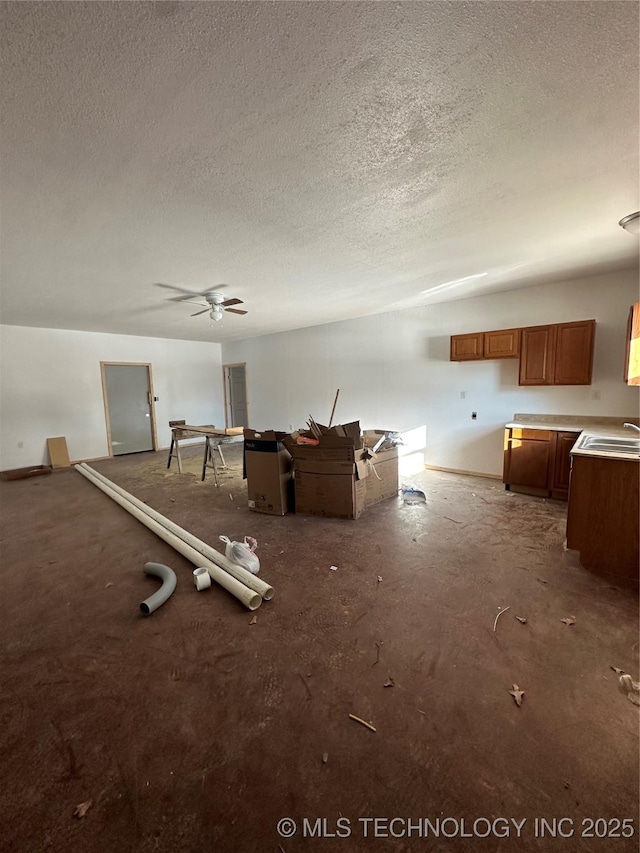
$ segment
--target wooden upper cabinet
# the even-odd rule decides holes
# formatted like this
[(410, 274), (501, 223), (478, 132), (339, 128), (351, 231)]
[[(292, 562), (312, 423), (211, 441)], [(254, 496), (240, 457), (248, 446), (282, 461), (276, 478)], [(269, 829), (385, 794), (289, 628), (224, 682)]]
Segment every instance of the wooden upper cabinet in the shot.
[(478, 360), (483, 359), (484, 332), (456, 335), (451, 337), (450, 352), (450, 360), (455, 361)]
[(491, 359), (496, 358), (518, 358), (520, 351), (520, 329), (509, 329), (505, 330), (498, 330), (484, 333), (484, 350), (483, 357)]
[(636, 386), (640, 385), (640, 302), (636, 302), (630, 309), (628, 322), (625, 364), (625, 380), (627, 384)]
[(587, 385), (591, 383), (592, 375), (595, 328), (595, 319), (575, 322), (523, 328), (521, 340), (520, 373), (519, 385)]
[(556, 328), (556, 347), (554, 370), (554, 385), (586, 385), (591, 384), (593, 360), (595, 320), (558, 324)]
[(554, 384), (554, 376), (556, 333), (556, 327), (552, 325), (523, 328), (521, 334), (520, 368), (519, 379), (519, 385), (549, 385)]
[[(525, 386), (568, 385), (591, 385), (592, 376), (595, 332), (595, 319), (575, 322), (456, 335), (451, 337), (450, 361), (457, 361), (511, 358), (519, 358), (519, 384)], [(633, 307), (629, 323), (626, 381), (630, 384), (640, 385), (640, 302)]]

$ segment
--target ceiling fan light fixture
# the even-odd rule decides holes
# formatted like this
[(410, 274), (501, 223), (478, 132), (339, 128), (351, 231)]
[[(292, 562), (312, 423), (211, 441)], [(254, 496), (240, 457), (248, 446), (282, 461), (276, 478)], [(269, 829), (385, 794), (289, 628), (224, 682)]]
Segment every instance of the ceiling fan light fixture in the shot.
[(210, 315), (211, 319), (216, 322), (222, 320), (223, 316), (223, 311), (219, 306), (214, 306), (211, 310)]
[(619, 225), (630, 233), (636, 235), (640, 235), (640, 210), (624, 217), (619, 221)]

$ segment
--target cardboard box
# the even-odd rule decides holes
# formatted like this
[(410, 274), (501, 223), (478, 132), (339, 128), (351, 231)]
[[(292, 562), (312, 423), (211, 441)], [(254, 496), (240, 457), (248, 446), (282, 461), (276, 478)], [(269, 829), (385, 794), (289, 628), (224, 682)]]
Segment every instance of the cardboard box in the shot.
[(365, 508), (384, 500), (397, 496), (399, 487), (398, 462), (398, 451), (396, 447), (388, 450), (376, 453), (371, 462), (372, 468), (366, 481)]
[(314, 472), (295, 469), (295, 496), (297, 513), (337, 518), (354, 519), (360, 516), (365, 507), (366, 479), (356, 479), (354, 464), (350, 471), (341, 473)]
[(362, 447), (362, 440), (359, 434), (359, 425), (356, 421), (355, 425), (349, 425), (333, 428), (345, 431), (348, 426), (353, 434), (339, 435), (335, 433), (323, 434), (319, 445), (298, 444), (293, 436), (287, 435), (284, 440), (285, 445), (294, 460), (294, 465), (299, 460), (337, 462), (355, 462), (357, 453)]
[(253, 511), (276, 515), (284, 515), (293, 508), (291, 465), (291, 457), (283, 443), (284, 433), (272, 431), (258, 431), (244, 428), (244, 477), (247, 481), (248, 499), (248, 506)]
[(352, 449), (355, 457), (353, 461), (329, 461), (318, 457), (311, 459), (301, 458), (295, 459), (295, 490), (296, 512), (327, 517), (354, 519), (359, 517), (365, 507), (366, 483), (370, 470), (363, 450)]

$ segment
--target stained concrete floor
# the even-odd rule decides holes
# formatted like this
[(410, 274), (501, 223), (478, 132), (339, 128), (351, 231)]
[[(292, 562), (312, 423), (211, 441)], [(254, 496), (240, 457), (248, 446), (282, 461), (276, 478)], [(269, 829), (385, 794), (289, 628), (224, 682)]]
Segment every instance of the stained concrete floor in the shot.
[[(407, 506), (393, 498), (352, 522), (291, 515), (277, 519), (247, 510), (238, 449), (226, 453), (230, 464), (219, 489), (198, 480), (200, 449), (192, 448), (183, 475), (165, 469), (166, 454), (144, 454), (95, 463), (96, 468), (197, 535), (215, 544), (219, 535), (257, 537), (263, 576), (275, 586), (276, 596), (257, 611), (257, 620), (219, 587), (199, 594), (191, 583), (191, 565), (73, 470), (0, 485), (2, 554), (0, 616), (0, 760), (4, 790), (0, 802), (0, 850), (105, 853), (129, 851), (425, 851), (635, 851), (638, 847), (638, 709), (619, 692), (613, 666), (638, 674), (638, 596), (582, 569), (562, 547), (566, 508), (560, 503), (504, 493), (499, 482), (428, 471), (412, 480), (427, 491), (427, 505)], [(180, 579), (174, 597), (148, 619), (139, 614), (138, 603), (158, 586), (141, 572), (147, 559), (171, 564)], [(543, 837), (535, 818), (566, 818), (560, 838)], [(284, 839), (275, 828), (285, 816), (296, 820), (297, 834)], [(488, 836), (484, 819), (528, 819), (521, 829), (497, 821)], [(520, 709), (508, 693), (514, 683), (526, 692)], [(588, 839), (591, 818), (606, 819), (592, 830), (614, 837)], [(618, 823), (632, 818), (635, 837), (627, 839)], [(73, 818), (75, 806), (92, 801), (85, 818)], [(376, 733), (349, 719), (350, 712), (374, 724)], [(324, 836), (303, 837), (306, 820)], [(400, 817), (393, 825), (360, 819)], [(570, 614), (577, 620), (571, 628), (559, 621)], [(495, 626), (497, 609), (510, 606)]]

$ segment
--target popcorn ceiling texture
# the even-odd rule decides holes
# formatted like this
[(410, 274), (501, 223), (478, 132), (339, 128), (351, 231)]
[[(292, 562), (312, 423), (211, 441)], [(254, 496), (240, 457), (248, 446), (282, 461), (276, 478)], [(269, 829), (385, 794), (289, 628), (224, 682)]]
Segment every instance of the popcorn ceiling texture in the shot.
[[(2, 8), (3, 322), (13, 324), (200, 340), (231, 340), (475, 294), (634, 265), (638, 244), (617, 226), (617, 220), (638, 207), (638, 35), (636, 3), (606, 3), (323, 3), (28, 3)], [(228, 282), (228, 294), (244, 299), (250, 314), (212, 325), (206, 316), (190, 319), (190, 306), (169, 303), (154, 281), (198, 289)], [(421, 292), (484, 271), (489, 275), (427, 295)]]

